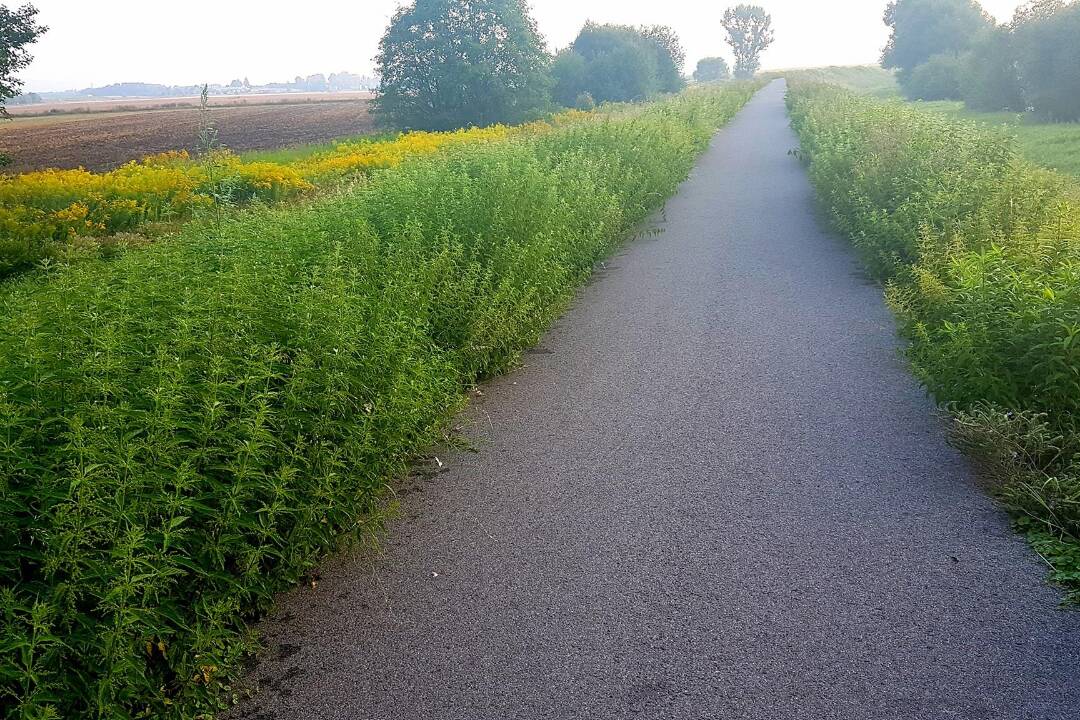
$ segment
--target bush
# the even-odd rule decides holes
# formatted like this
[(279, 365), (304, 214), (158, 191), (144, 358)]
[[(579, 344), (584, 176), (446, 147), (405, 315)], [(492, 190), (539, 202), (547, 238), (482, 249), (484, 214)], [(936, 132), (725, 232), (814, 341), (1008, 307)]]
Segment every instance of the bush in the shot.
[(903, 92), (910, 99), (931, 101), (960, 99), (962, 95), (961, 86), (964, 64), (958, 56), (950, 54), (940, 54), (932, 57), (924, 63), (917, 66), (909, 73), (904, 73), (899, 76)]
[(731, 78), (731, 73), (728, 64), (724, 58), (720, 57), (708, 57), (699, 60), (693, 75), (694, 80), (698, 82), (714, 82), (727, 80)]
[(1051, 554), (1059, 560), (1056, 577), (1080, 594), (1080, 209), (1074, 202), (1080, 194), (1073, 181), (1020, 160), (1011, 138), (997, 131), (900, 104), (884, 103), (826, 86), (802, 85), (789, 95), (792, 115), (815, 187), (839, 228), (851, 238), (876, 276), (887, 284), (887, 296), (909, 345), (907, 351), (914, 371), (935, 397), (955, 411), (959, 444), (976, 451), (999, 484), (999, 494), (1038, 543), (1056, 542)]
[(334, 543), (368, 533), (385, 488), (441, 431), (473, 381), (511, 366), (566, 303), (597, 261), (683, 180), (715, 130), (749, 98), (751, 87), (734, 86), (555, 130), (451, 147), (439, 156), (418, 156), (363, 183), (295, 208), (256, 208), (189, 225), (168, 242), (26, 276), (0, 286), (0, 624), (0, 694), (8, 717), (190, 717), (211, 707), (252, 646), (249, 624), (268, 608), (274, 593), (295, 583)]

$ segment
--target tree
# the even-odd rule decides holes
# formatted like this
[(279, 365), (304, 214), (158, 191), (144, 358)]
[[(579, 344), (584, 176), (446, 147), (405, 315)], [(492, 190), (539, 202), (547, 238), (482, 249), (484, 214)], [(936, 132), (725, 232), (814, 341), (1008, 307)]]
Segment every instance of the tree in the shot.
[(661, 92), (676, 92), (684, 88), (685, 81), (682, 75), (682, 69), (685, 63), (685, 52), (677, 35), (670, 26), (654, 25), (640, 28), (639, 31), (643, 38), (651, 43), (656, 57), (656, 68), (658, 87)]
[(737, 78), (750, 78), (760, 69), (760, 56), (775, 39), (771, 24), (771, 16), (758, 6), (741, 4), (724, 12), (722, 24), (727, 33), (727, 41), (732, 47), (736, 60), (734, 73)]
[(6, 100), (19, 94), (23, 84), (15, 75), (33, 60), (26, 46), (35, 42), (49, 28), (37, 24), (36, 19), (38, 11), (33, 5), (27, 4), (14, 11), (9, 10), (6, 5), (0, 5), (0, 117), (8, 117), (4, 104)]
[(685, 84), (680, 72), (685, 56), (677, 37), (671, 29), (664, 26), (640, 27), (590, 23), (586, 24), (570, 47), (557, 55), (552, 67), (555, 88), (553, 94), (556, 101), (563, 106), (577, 105), (581, 94), (587, 94), (598, 102), (628, 102), (641, 101), (656, 93), (678, 91)]
[(1026, 102), (1041, 116), (1056, 121), (1080, 121), (1080, 12), (1080, 2), (1062, 2), (1058, 0), (1039, 0), (1020, 9), (1013, 21), (1013, 41), (1016, 53), (1019, 79)]
[(983, 31), (973, 40), (969, 52), (962, 56), (962, 65), (960, 88), (965, 103), (969, 108), (980, 111), (993, 111), (1008, 110), (1019, 112), (1026, 108), (1019, 80), (1016, 54), (1011, 33), (1007, 27), (995, 26)]
[(972, 40), (979, 32), (993, 26), (993, 21), (974, 0), (894, 0), (887, 6), (883, 20), (891, 29), (891, 35), (880, 62), (884, 68), (898, 68), (901, 83), (919, 65), (929, 60), (932, 56), (949, 53), (958, 55), (968, 49)]
[(383, 119), (399, 127), (445, 130), (468, 125), (484, 126), (497, 122), (519, 122), (539, 114), (549, 103), (550, 80), (548, 74), (549, 57), (533, 20), (528, 14), (524, 0), (415, 0), (412, 5), (399, 8), (381, 41), (377, 61), (381, 82), (375, 105), (376, 111)]
[(693, 75), (694, 79), (699, 82), (710, 82), (726, 80), (730, 78), (730, 70), (727, 61), (721, 57), (709, 57), (699, 60)]

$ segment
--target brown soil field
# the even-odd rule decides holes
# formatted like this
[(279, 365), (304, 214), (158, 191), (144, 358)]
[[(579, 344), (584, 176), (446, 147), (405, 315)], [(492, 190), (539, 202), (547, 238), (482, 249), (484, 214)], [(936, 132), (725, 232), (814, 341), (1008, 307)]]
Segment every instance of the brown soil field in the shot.
[[(199, 115), (197, 107), (177, 109), (152, 109), (24, 117), (0, 124), (0, 150), (11, 157), (12, 163), (3, 171), (13, 173), (40, 169), (84, 167), (96, 171), (111, 169), (128, 161), (168, 150), (196, 150)], [(235, 151), (267, 150), (371, 132), (374, 125), (369, 113), (369, 99), (353, 98), (345, 100), (304, 102), (280, 102), (256, 105), (219, 104), (210, 111), (221, 143)]]
[[(9, 106), (7, 110), (11, 116), (26, 117), (61, 114), (80, 114), (100, 112), (133, 111), (159, 109), (170, 109), (200, 106), (199, 96), (175, 96), (159, 98), (113, 98), (61, 101)], [(247, 106), (277, 104), (302, 104), (320, 102), (336, 102), (351, 100), (372, 99), (373, 93), (366, 91), (342, 91), (338, 92), (278, 93), (253, 94), (236, 96), (212, 96), (208, 98), (210, 106)]]

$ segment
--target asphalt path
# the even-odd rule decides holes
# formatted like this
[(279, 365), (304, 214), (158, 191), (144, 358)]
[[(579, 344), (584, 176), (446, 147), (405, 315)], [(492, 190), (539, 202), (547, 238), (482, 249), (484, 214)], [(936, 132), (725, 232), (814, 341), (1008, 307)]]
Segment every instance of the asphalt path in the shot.
[(809, 720), (984, 718), (1048, 720), (1080, 718), (1080, 613), (1060, 611), (1061, 594), (1045, 582), (1046, 569), (980, 487), (970, 464), (946, 444), (944, 422), (904, 367), (881, 289), (864, 280), (848, 247), (822, 223), (803, 169), (787, 152), (797, 144), (784, 112), (782, 81), (765, 88), (715, 140), (689, 179), (655, 222), (664, 232), (631, 242), (603, 269), (518, 371), (486, 385), (464, 417), (475, 452), (458, 450), (439, 457), (443, 470), (409, 483), (380, 552), (338, 557), (325, 564), (319, 586), (290, 592), (263, 626), (268, 650), (250, 675), (260, 688), (233, 716), (266, 720), (619, 718)]

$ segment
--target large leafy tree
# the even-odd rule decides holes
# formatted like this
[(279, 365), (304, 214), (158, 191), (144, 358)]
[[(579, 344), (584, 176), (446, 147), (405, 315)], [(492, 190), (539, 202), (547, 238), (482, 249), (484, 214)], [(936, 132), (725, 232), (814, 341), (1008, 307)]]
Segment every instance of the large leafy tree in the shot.
[(671, 29), (665, 26), (637, 27), (587, 23), (569, 48), (559, 53), (552, 68), (555, 84), (554, 98), (562, 105), (571, 105), (583, 92), (600, 102), (624, 102), (639, 101), (657, 93), (678, 91), (685, 84), (680, 71), (686, 58), (677, 37)]
[(419, 0), (398, 10), (381, 41), (377, 64), (382, 80), (376, 103), (377, 114), (397, 127), (442, 130), (471, 125), (482, 126), (498, 122), (518, 122), (537, 115), (549, 102), (548, 56), (534, 22), (529, 15), (524, 0)]
[(27, 4), (13, 11), (5, 5), (0, 5), (0, 117), (8, 116), (3, 102), (19, 93), (23, 83), (16, 77), (16, 73), (26, 67), (32, 59), (27, 47), (48, 29), (36, 22), (38, 11), (34, 6)]
[(891, 29), (891, 36), (882, 55), (882, 67), (899, 69), (902, 77), (935, 55), (948, 54), (956, 55), (965, 51), (980, 32), (993, 26), (993, 21), (975, 0), (894, 0), (887, 6), (883, 20)]
[(723, 17), (722, 24), (727, 34), (727, 41), (731, 45), (736, 61), (734, 71), (735, 76), (739, 78), (750, 78), (760, 69), (760, 56), (774, 40), (771, 16), (760, 6), (740, 4), (726, 10)]
[(1025, 99), (1041, 115), (1049, 119), (1063, 121), (1080, 120), (1080, 2), (1064, 2), (1060, 0), (1038, 0), (1021, 8), (1016, 14), (1013, 24), (1013, 40), (1019, 72), (1019, 79)]

